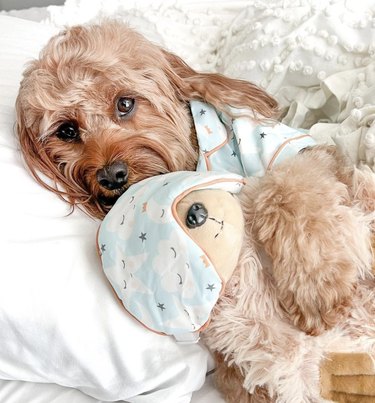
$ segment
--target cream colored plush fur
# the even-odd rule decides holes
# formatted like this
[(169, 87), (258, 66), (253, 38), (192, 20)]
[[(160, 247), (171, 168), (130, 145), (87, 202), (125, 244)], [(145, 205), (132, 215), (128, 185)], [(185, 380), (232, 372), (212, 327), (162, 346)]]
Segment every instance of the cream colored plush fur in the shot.
[[(204, 341), (218, 356), (217, 384), (229, 402), (265, 402), (276, 401), (282, 403), (322, 402), (320, 387), (320, 367), (328, 353), (337, 351), (375, 353), (375, 282), (371, 272), (372, 255), (370, 245), (372, 215), (370, 211), (375, 188), (375, 180), (372, 172), (355, 170), (346, 176), (338, 175), (335, 166), (337, 158), (334, 154), (319, 155), (309, 150), (310, 155), (305, 155), (277, 168), (263, 179), (251, 179), (240, 196), (245, 217), (245, 239), (238, 265), (224, 295), (216, 306), (211, 324), (205, 332)], [(293, 254), (296, 247), (305, 249), (306, 261), (286, 266), (278, 255), (285, 252)], [(305, 203), (314, 203), (313, 213), (302, 222), (299, 218)], [(295, 181), (294, 170), (305, 169), (311, 174), (303, 182)], [(345, 303), (325, 312), (326, 302), (339, 299), (341, 294)], [(304, 238), (297, 226), (311, 226), (310, 237)], [(317, 324), (311, 335), (300, 329), (307, 323)], [(333, 328), (324, 328), (320, 309)], [(275, 261), (273, 268), (265, 253), (266, 248)], [(311, 256), (311, 250), (320, 250), (320, 256)], [(289, 305), (289, 295), (293, 296), (295, 305)], [(290, 251), (277, 250), (290, 244)], [(320, 248), (310, 248), (311, 243), (320, 244)], [(311, 164), (306, 168), (308, 159)]]
[(244, 219), (240, 204), (230, 193), (223, 190), (215, 189), (209, 190), (196, 190), (186, 195), (177, 205), (177, 213), (183, 223), (185, 220), (181, 218), (187, 216), (190, 206), (195, 203), (200, 203), (205, 206), (208, 212), (208, 217), (204, 225), (192, 229), (184, 228), (199, 246), (200, 245), (209, 257), (223, 282), (226, 283), (230, 278), (237, 263), (241, 248), (243, 237)]

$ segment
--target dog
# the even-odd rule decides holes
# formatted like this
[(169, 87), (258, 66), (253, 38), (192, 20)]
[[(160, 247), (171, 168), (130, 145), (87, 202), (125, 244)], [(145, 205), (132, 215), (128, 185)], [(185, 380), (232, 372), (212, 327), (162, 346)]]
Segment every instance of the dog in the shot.
[[(95, 218), (102, 219), (118, 198), (131, 185), (148, 177), (175, 171), (196, 170), (199, 154), (199, 147), (189, 104), (191, 100), (203, 101), (228, 114), (228, 106), (248, 110), (255, 121), (276, 120), (279, 114), (278, 104), (269, 94), (250, 82), (229, 78), (219, 74), (196, 72), (179, 57), (152, 43), (120, 22), (106, 20), (103, 24), (72, 27), (53, 37), (42, 51), (38, 60), (32, 61), (25, 70), (16, 103), (17, 125), (20, 147), (29, 170), (38, 182), (64, 199), (72, 206), (78, 206)], [(335, 325), (348, 311), (357, 277), (363, 274), (371, 264), (370, 241), (370, 225), (365, 217), (374, 210), (375, 186), (369, 179), (363, 179), (345, 158), (329, 146), (316, 146), (298, 153), (293, 164), (286, 167), (284, 163), (257, 180), (256, 196), (245, 191), (252, 206), (248, 226), (253, 233), (249, 241), (262, 248), (273, 262), (273, 274), (280, 305), (294, 325), (313, 336)], [(311, 293), (312, 274), (318, 277), (316, 291)]]
[[(41, 53), (39, 60), (32, 62), (25, 72), (16, 105), (18, 113), (18, 134), (27, 165), (40, 183), (64, 197), (73, 205), (81, 206), (92, 216), (102, 218), (118, 198), (130, 185), (148, 177), (174, 171), (195, 169), (198, 153), (188, 101), (192, 99), (204, 99), (221, 111), (228, 104), (240, 107), (248, 107), (265, 117), (272, 117), (277, 111), (277, 103), (273, 98), (251, 83), (227, 78), (217, 74), (197, 73), (178, 57), (153, 44), (123, 24), (116, 22), (108, 22), (101, 25), (73, 27), (54, 37)], [(40, 178), (39, 171), (64, 188), (53, 188)]]

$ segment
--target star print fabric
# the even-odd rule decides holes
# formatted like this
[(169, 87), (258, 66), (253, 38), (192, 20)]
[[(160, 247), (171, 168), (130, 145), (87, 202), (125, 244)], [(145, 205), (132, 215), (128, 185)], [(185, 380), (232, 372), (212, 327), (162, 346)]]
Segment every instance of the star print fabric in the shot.
[(98, 248), (100, 252), (104, 272), (127, 311), (148, 328), (154, 331), (175, 336), (177, 340), (184, 341), (187, 334), (197, 332), (209, 319), (210, 313), (220, 294), (222, 287), (222, 282), (206, 253), (189, 236), (175, 211), (175, 205), (181, 195), (197, 189), (221, 189), (234, 193), (239, 192), (243, 185), (243, 177), (234, 174), (186, 172), (177, 172), (147, 179), (134, 185), (122, 195), (104, 219), (98, 233)]
[(198, 101), (191, 101), (190, 105), (197, 135), (200, 151), (199, 160), (197, 166), (197, 171), (222, 171), (234, 173), (247, 177), (252, 176), (263, 176), (267, 170), (276, 164), (296, 154), (302, 149), (316, 144), (315, 140), (309, 135), (303, 131), (291, 128), (278, 122), (273, 126), (263, 126), (252, 119), (240, 114), (246, 112), (230, 107), (231, 114), (238, 117), (233, 118), (216, 110), (212, 105)]

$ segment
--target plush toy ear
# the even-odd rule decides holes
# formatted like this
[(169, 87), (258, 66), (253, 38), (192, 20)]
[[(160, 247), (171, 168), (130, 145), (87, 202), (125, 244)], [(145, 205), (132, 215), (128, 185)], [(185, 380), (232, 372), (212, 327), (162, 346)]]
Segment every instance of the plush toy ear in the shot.
[(236, 108), (244, 108), (252, 110), (256, 116), (270, 118), (275, 117), (279, 112), (277, 102), (263, 90), (251, 83), (243, 80), (233, 79), (220, 74), (212, 73), (198, 73), (189, 66), (179, 57), (167, 51), (163, 50), (165, 56), (168, 63), (165, 69), (168, 76), (180, 97), (187, 101), (194, 99), (206, 101), (211, 104), (217, 109), (223, 111), (229, 105)]
[(224, 282), (228, 281), (236, 266), (242, 245), (244, 230), (244, 223), (242, 210), (238, 200), (229, 193), (223, 190), (210, 189), (212, 190), (199, 190), (191, 192), (182, 199), (177, 205), (177, 213), (180, 221), (189, 235), (200, 247), (207, 255), (213, 264), (216, 270)]

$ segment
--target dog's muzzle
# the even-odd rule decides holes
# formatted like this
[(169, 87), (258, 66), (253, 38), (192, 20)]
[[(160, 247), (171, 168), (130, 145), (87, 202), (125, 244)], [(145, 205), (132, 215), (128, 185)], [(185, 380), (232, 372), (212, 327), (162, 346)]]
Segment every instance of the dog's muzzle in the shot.
[(108, 190), (116, 190), (121, 188), (127, 183), (128, 177), (128, 167), (124, 162), (120, 161), (116, 161), (108, 165), (107, 165), (97, 171), (96, 176), (97, 181), (100, 186)]

